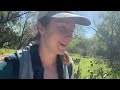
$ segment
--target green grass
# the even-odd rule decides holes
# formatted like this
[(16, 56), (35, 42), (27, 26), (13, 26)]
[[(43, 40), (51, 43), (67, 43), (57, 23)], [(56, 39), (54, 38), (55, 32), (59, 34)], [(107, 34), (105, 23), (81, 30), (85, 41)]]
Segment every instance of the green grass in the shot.
[(78, 54), (70, 54), (70, 55), (73, 59), (80, 58), (80, 55)]
[[(75, 70), (74, 69), (74, 73), (77, 73), (78, 67), (79, 66), (80, 66), (80, 70), (81, 74), (80, 74), (78, 79), (85, 79), (83, 78), (87, 79), (90, 79), (90, 72), (93, 72), (94, 75), (97, 75), (97, 79), (116, 79), (120, 79), (120, 74), (117, 70), (116, 75), (114, 72), (113, 74), (112, 68), (108, 67), (107, 63), (108, 62), (100, 58), (95, 59), (91, 57), (84, 57), (80, 56), (77, 54), (70, 54), (70, 55), (73, 59), (74, 61), (75, 62), (77, 61), (75, 60), (74, 59), (79, 58), (80, 60), (80, 62), (79, 63), (75, 63), (74, 66)], [(101, 74), (99, 74), (100, 70), (101, 67), (104, 75), (106, 74), (104, 73), (110, 74), (112, 75), (109, 75), (104, 78), (102, 78)], [(115, 70), (114, 71), (115, 73)]]
[(0, 55), (7, 54), (11, 54), (15, 52), (17, 50), (13, 49), (0, 48)]

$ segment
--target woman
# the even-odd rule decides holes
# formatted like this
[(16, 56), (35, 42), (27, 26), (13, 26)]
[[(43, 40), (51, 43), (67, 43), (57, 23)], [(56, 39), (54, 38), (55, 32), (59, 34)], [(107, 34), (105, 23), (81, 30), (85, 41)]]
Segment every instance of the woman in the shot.
[(66, 49), (70, 42), (72, 41), (74, 29), (75, 29), (75, 24), (85, 25), (86, 26), (90, 25), (90, 21), (88, 19), (74, 14), (74, 12), (66, 11), (40, 11), (38, 17), (38, 21), (37, 25), (38, 33), (37, 35), (39, 43), (33, 45), (31, 44), (24, 49), (20, 50), (19, 50), (13, 55), (9, 57), (6, 57), (4, 62), (2, 62), (1, 66), (2, 68), (0, 72), (0, 77), (3, 78), (10, 78), (29, 79), (72, 79), (74, 74), (73, 71), (73, 62), (72, 60), (66, 51)]

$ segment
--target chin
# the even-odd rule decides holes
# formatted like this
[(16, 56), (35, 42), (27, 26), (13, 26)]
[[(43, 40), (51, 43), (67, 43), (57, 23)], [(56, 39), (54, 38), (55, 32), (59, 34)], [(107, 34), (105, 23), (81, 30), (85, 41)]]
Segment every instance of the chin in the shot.
[(63, 55), (64, 55), (65, 51), (61, 51), (60, 53), (60, 51), (56, 54)]

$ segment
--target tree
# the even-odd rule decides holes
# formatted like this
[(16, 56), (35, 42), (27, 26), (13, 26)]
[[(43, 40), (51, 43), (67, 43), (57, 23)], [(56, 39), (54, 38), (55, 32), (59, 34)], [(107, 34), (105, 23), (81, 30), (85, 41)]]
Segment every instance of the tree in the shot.
[(35, 12), (31, 11), (29, 12), (25, 15), (25, 16), (20, 18), (20, 22), (19, 22), (21, 34), (20, 32), (20, 35), (18, 49), (21, 49), (19, 48), (26, 46), (24, 45), (28, 44), (28, 40), (35, 34), (37, 30), (36, 27), (36, 22), (37, 18), (36, 20), (38, 12), (33, 11)]
[(97, 28), (96, 32), (97, 31), (96, 35), (97, 41), (96, 50), (95, 50), (97, 55), (102, 56), (110, 60), (110, 62), (114, 62), (112, 61), (119, 60), (120, 58), (120, 48), (119, 50), (120, 42), (120, 30), (119, 32), (120, 28), (120, 12), (118, 11), (108, 11), (110, 12), (105, 12), (101, 14), (101, 18), (103, 18), (103, 22), (95, 27)]
[(2, 47), (6, 45), (11, 48), (15, 48), (16, 46), (16, 42), (19, 42), (19, 38), (18, 34), (19, 34), (18, 28), (17, 24), (18, 25), (19, 18), (24, 15), (28, 13), (26, 10), (26, 12), (18, 11), (0, 11), (0, 47)]
[(11, 39), (12, 41), (12, 34), (14, 38), (15, 34), (12, 29), (12, 26), (15, 25), (18, 19), (19, 18), (14, 18), (17, 17), (19, 14), (19, 12), (15, 12), (14, 10), (14, 12), (10, 11), (0, 11), (0, 47), (4, 47), (2, 46), (6, 43), (4, 42), (10, 42)]

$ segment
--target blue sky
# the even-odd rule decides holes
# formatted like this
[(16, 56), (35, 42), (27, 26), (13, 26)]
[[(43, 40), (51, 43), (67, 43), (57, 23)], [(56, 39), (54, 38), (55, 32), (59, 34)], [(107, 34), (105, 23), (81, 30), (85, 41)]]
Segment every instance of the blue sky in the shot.
[[(95, 27), (94, 22), (94, 20), (96, 24), (98, 24), (102, 21), (100, 17), (99, 19), (99, 13), (102, 11), (77, 11), (76, 13), (79, 15), (87, 17), (89, 20), (90, 18), (91, 23), (90, 27), (96, 28)], [(88, 27), (84, 27), (84, 28), (86, 31), (85, 35), (89, 38), (93, 36), (95, 33), (95, 31), (91, 29), (87, 26)]]

